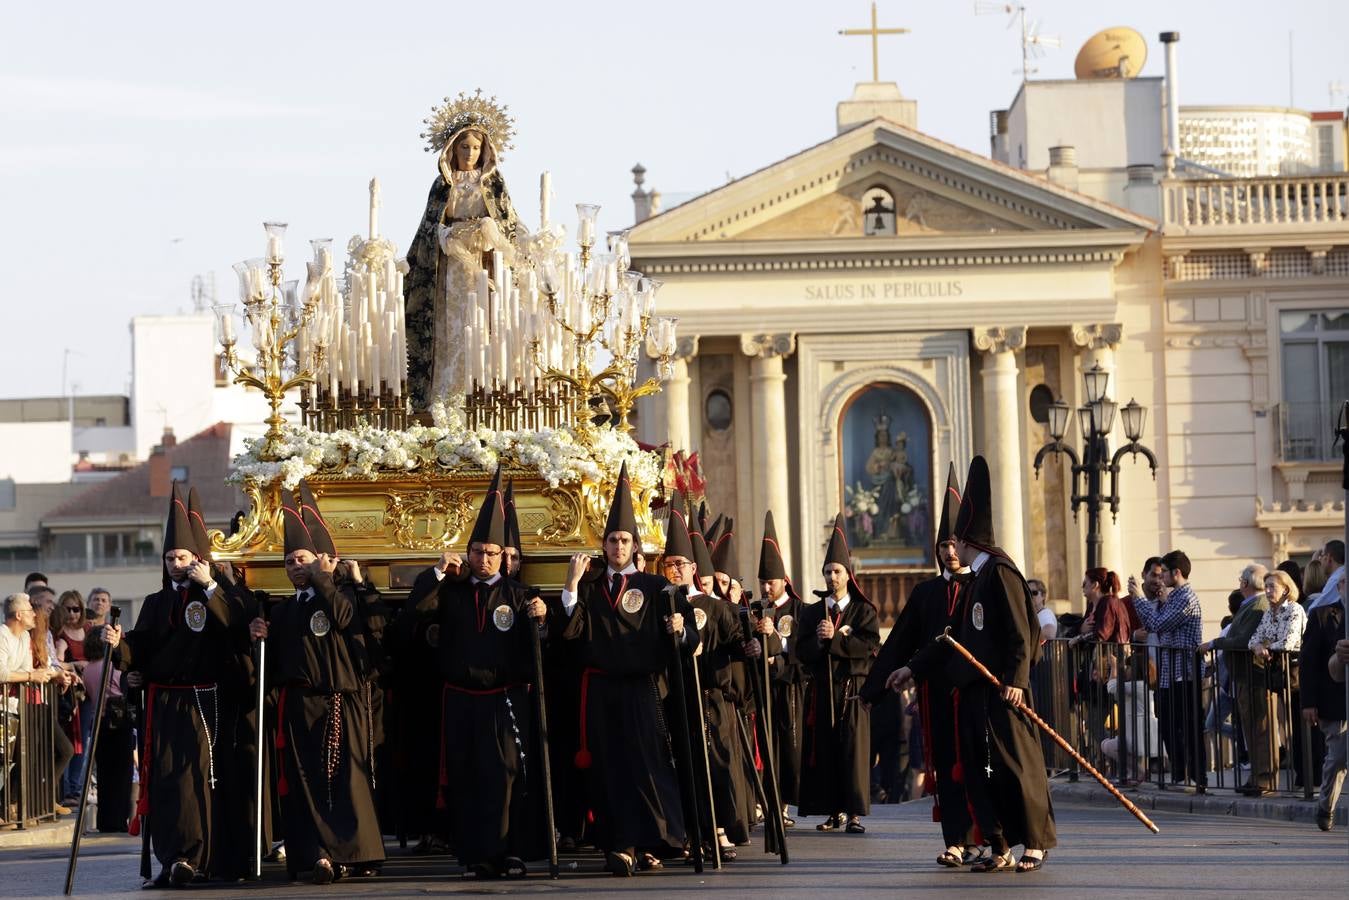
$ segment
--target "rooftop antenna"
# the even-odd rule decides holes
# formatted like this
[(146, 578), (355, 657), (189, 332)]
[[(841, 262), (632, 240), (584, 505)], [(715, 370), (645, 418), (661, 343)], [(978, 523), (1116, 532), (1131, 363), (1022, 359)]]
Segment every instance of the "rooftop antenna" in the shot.
[(1026, 5), (1018, 3), (999, 3), (986, 0), (975, 0), (975, 15), (1007, 14), (1009, 18), (1007, 27), (1010, 29), (1014, 24), (1020, 24), (1021, 38), (1022, 64), (1020, 71), (1023, 82), (1040, 70), (1031, 65), (1031, 60), (1043, 58), (1046, 48), (1058, 48), (1063, 44), (1060, 36), (1039, 34), (1040, 22), (1028, 19)]
[(211, 308), (215, 303), (215, 277), (214, 272), (209, 272), (204, 278), (201, 274), (193, 276), (191, 284), (191, 294), (194, 313), (201, 313)]
[(1344, 83), (1337, 80), (1333, 80), (1328, 84), (1329, 102), (1330, 108), (1335, 108), (1337, 104), (1336, 97), (1344, 97), (1349, 94), (1349, 90)]

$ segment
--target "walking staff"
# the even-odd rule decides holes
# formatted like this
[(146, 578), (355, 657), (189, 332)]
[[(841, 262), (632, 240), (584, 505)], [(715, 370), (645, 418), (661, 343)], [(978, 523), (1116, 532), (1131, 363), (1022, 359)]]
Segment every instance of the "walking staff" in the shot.
[[(545, 810), (549, 852), (550, 878), (559, 879), (559, 871), (552, 780), (544, 682), (543, 659), (541, 641), (538, 627), (534, 627), (531, 632), (532, 645), (535, 669), (535, 683), (537, 702), (538, 731), (544, 786)], [(536, 588), (530, 591), (530, 600), (539, 598), (540, 593)]]
[[(1024, 702), (1020, 700), (1014, 703), (1008, 700), (1009, 705), (1026, 716), (1061, 748), (1071, 756), (1134, 816), (1154, 833), (1159, 833), (1159, 828), (1133, 803), (1128, 799), (1063, 738)], [(980, 662), (952, 636), (949, 626), (937, 639), (948, 644), (997, 690), (1001, 691), (1003, 686), (999, 679)]]
[[(763, 797), (766, 837), (771, 836), (773, 842), (765, 841), (766, 852), (776, 852), (785, 866), (789, 861), (777, 774), (772, 751), (770, 720), (768, 714), (767, 668), (768, 650), (766, 635), (758, 635), (761, 647), (760, 665), (750, 669), (749, 676), (757, 710), (755, 721), (756, 736), (762, 749), (763, 771), (760, 787)], [(746, 642), (755, 640), (751, 609), (743, 607), (740, 614), (742, 634)], [(753, 768), (752, 746), (748, 764)]]
[[(266, 773), (264, 766), (265, 737), (266, 667), (266, 638), (256, 640), (256, 718), (258, 732), (255, 753), (254, 789), (255, 809), (253, 872), (254, 878), (260, 878), (263, 858), (264, 802), (264, 789)], [(258, 616), (267, 621), (267, 604), (258, 604)]]
[[(86, 752), (86, 759), (90, 761), (85, 770), (63, 894), (69, 897), (72, 893), (78, 855), (82, 837), (90, 787), (94, 767), (91, 763), (94, 759), (102, 722), (104, 717), (113, 667), (110, 650), (105, 658), (100, 681), (100, 688), (89, 746)], [(121, 610), (114, 606), (109, 610), (110, 620), (109, 627), (116, 627)]]
[[(684, 684), (680, 634), (670, 634), (672, 657), (670, 670), (678, 702), (670, 704), (675, 711), (677, 745), (682, 755), (682, 764), (678, 767), (682, 775), (682, 789), (694, 797), (694, 781), (691, 768), (692, 754), (687, 707), (688, 696)], [(687, 827), (693, 864), (696, 873), (702, 873), (704, 869), (700, 818), (695, 814)], [(664, 589), (668, 603), (668, 616), (673, 618), (679, 611), (676, 602), (677, 591), (671, 586)]]

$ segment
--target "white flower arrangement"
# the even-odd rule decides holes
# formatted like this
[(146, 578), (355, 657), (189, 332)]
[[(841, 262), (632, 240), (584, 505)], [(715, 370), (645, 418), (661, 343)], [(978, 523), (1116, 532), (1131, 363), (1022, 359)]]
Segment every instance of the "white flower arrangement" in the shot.
[(253, 482), (266, 487), (278, 481), (284, 489), (293, 490), (303, 478), (316, 474), (374, 480), (382, 474), (404, 473), (433, 466), (450, 471), (463, 468), (491, 471), (503, 458), (535, 471), (552, 487), (585, 482), (614, 482), (626, 461), (630, 482), (638, 489), (657, 485), (661, 475), (658, 455), (641, 449), (627, 433), (605, 429), (590, 433), (583, 443), (570, 428), (496, 431), (483, 427), (469, 430), (456, 408), (439, 403), (432, 410), (433, 426), (415, 425), (402, 432), (363, 427), (326, 433), (292, 425), (284, 426), (278, 460), (260, 459), (264, 439), (246, 439), (245, 450), (236, 457), (228, 480), (235, 483)]

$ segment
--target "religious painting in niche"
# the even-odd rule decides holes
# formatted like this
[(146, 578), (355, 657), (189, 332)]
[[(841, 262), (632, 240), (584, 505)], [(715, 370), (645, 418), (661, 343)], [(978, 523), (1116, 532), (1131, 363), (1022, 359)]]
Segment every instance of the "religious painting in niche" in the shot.
[(848, 524), (848, 539), (854, 555), (866, 566), (924, 566), (932, 564), (931, 459), (931, 425), (927, 409), (912, 391), (894, 384), (875, 383), (857, 392), (844, 410), (838, 431), (840, 437), (844, 511)]
[(895, 203), (892, 195), (882, 187), (872, 187), (863, 196), (862, 203), (864, 236), (893, 236), (896, 232)]

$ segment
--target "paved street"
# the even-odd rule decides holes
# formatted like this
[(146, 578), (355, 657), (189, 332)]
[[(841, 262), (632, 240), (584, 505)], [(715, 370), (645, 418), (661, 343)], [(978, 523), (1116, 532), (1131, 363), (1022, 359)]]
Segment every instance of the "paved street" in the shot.
[[(756, 850), (720, 873), (710, 871), (699, 877), (683, 867), (623, 880), (599, 872), (596, 858), (581, 858), (579, 871), (566, 873), (558, 883), (532, 875), (526, 882), (483, 883), (458, 878), (449, 862), (401, 859), (393, 847), (385, 875), (373, 881), (345, 881), (327, 888), (287, 884), (280, 868), (269, 870), (262, 885), (217, 886), (207, 890), (212, 898), (256, 896), (265, 891), (291, 897), (419, 896), (449, 894), (526, 894), (649, 898), (700, 889), (727, 889), (736, 897), (814, 897), (843, 889), (849, 897), (961, 891), (962, 896), (1033, 896), (1078, 897), (1121, 892), (1130, 898), (1174, 896), (1179, 889), (1191, 897), (1230, 896), (1243, 892), (1312, 897), (1338, 895), (1349, 876), (1349, 838), (1342, 829), (1325, 835), (1308, 824), (1156, 813), (1162, 833), (1154, 837), (1123, 811), (1078, 805), (1059, 806), (1060, 846), (1040, 873), (983, 875), (940, 869), (931, 862), (939, 850), (927, 803), (877, 807), (864, 836), (818, 833), (808, 826), (792, 832), (793, 863), (785, 868)], [(76, 894), (105, 897), (146, 896), (138, 890), (136, 842), (95, 837), (84, 845)], [(0, 852), (0, 897), (51, 897), (60, 895), (65, 869), (65, 853), (49, 848)]]

